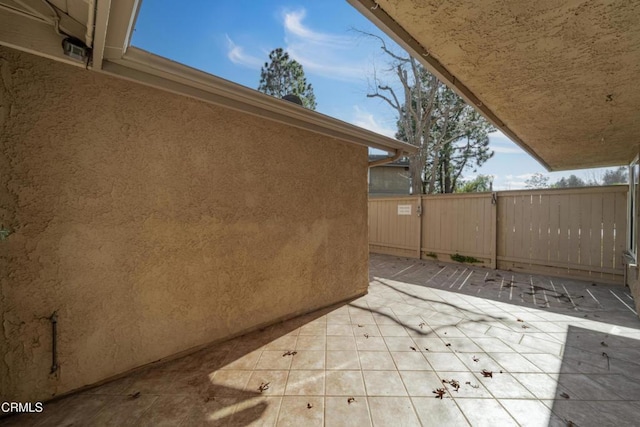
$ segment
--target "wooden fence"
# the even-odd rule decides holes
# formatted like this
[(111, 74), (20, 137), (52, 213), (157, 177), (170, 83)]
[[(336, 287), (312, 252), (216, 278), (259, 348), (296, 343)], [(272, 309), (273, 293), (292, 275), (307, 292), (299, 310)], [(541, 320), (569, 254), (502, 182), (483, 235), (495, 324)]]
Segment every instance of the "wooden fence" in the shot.
[(624, 271), (622, 254), (626, 247), (627, 227), (627, 186), (612, 186), (568, 189), (512, 191), (436, 195), (369, 199), (369, 241), (371, 252), (418, 258), (431, 258), (449, 261), (462, 258), (494, 268), (507, 269), (595, 280), (612, 283), (623, 283)]

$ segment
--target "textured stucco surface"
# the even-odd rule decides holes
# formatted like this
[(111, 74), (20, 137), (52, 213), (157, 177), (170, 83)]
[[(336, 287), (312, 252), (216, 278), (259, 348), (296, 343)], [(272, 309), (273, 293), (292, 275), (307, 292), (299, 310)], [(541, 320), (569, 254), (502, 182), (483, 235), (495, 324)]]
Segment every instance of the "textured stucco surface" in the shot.
[(500, 0), (449, 2), (438, 0), (377, 0), (377, 4), (420, 43), (424, 48), (470, 90), (553, 169), (568, 169), (627, 164), (633, 159), (640, 143), (640, 121), (638, 117), (640, 89), (637, 81), (640, 71), (640, 2), (623, 0), (588, 1), (584, 0), (560, 1), (511, 2)]
[[(367, 149), (266, 120), (0, 47), (0, 221), (12, 234), (0, 242), (0, 395), (7, 400), (43, 400), (147, 363), (297, 313), (305, 312), (367, 291)], [(59, 374), (50, 376), (51, 350), (50, 314), (58, 311)]]

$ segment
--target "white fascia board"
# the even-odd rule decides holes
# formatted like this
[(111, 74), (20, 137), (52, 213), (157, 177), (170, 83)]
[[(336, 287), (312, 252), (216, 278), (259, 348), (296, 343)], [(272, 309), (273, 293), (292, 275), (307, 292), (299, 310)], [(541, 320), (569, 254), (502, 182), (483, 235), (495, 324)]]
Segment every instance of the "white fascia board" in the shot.
[(412, 145), (366, 130), (287, 101), (282, 100), (167, 59), (134, 47), (129, 47), (123, 57), (118, 60), (104, 58), (102, 64), (102, 72), (161, 89), (272, 120), (344, 141), (395, 153), (399, 151), (408, 154), (416, 152), (417, 148)]

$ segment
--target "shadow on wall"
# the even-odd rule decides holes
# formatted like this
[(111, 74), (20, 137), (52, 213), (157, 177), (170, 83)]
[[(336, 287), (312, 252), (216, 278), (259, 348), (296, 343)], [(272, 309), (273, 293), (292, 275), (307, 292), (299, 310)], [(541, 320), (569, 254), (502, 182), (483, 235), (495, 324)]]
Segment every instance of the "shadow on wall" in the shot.
[(552, 411), (568, 425), (580, 426), (637, 425), (640, 418), (640, 342), (635, 339), (617, 336), (569, 325)]
[(46, 403), (43, 413), (15, 415), (0, 419), (1, 425), (66, 425), (125, 425), (135, 421), (135, 425), (199, 425), (211, 423), (217, 425), (248, 425), (262, 419), (265, 413), (270, 410), (269, 391), (284, 387), (286, 379), (282, 381), (269, 377), (274, 371), (263, 371), (267, 376), (251, 375), (260, 354), (254, 351), (265, 345), (273, 345), (279, 359), (286, 360), (282, 350), (287, 344), (280, 344), (279, 340), (287, 340), (285, 335), (346, 304), (342, 303), (265, 328), (225, 342), (207, 347), (179, 359), (155, 363), (143, 369), (114, 380)]

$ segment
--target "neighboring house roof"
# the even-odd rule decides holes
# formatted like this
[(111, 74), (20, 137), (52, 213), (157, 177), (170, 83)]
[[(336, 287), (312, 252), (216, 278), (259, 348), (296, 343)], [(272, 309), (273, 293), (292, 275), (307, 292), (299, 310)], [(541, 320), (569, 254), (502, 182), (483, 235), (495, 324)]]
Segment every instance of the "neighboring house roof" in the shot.
[[(382, 166), (389, 167), (395, 167), (408, 168), (409, 166), (409, 162), (408, 158), (404, 157), (392, 162), (388, 163), (378, 166), (378, 167)], [(388, 158), (388, 156), (382, 155), (378, 155), (370, 154), (369, 157), (369, 162), (372, 162), (386, 158)]]
[[(0, 0), (0, 45), (24, 51), (95, 71), (101, 72), (246, 113), (255, 115), (347, 142), (380, 149), (394, 154), (413, 153), (417, 150), (415, 146), (387, 137), (274, 97), (253, 90), (134, 47), (129, 44), (141, 0), (51, 0), (47, 3), (40, 0)], [(59, 18), (59, 32), (71, 35), (92, 49), (91, 63), (74, 60), (64, 55), (61, 46), (62, 36), (55, 33), (53, 23)]]
[(443, 2), (439, 0), (347, 0), (408, 50), (441, 79), (474, 105), (502, 131), (551, 170), (558, 170), (628, 164), (637, 154), (640, 141), (640, 83), (640, 2), (624, 0), (597, 0), (586, 2), (506, 2), (502, 0), (467, 0), (460, 2)]

